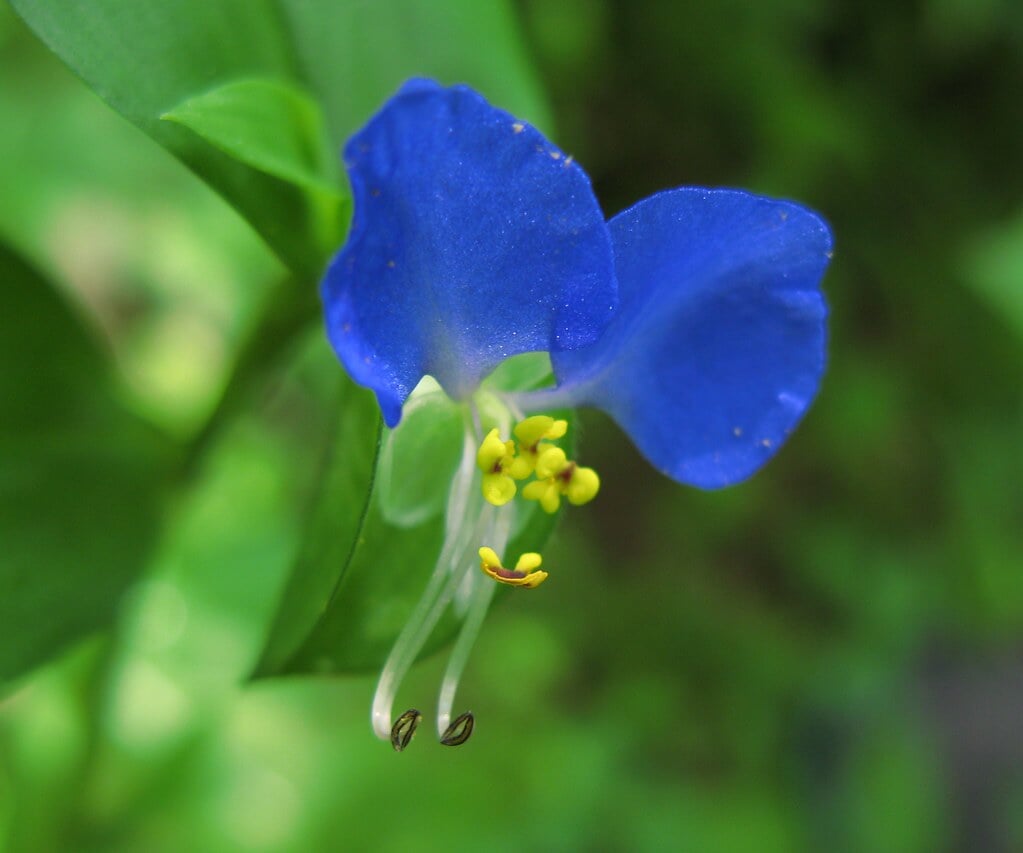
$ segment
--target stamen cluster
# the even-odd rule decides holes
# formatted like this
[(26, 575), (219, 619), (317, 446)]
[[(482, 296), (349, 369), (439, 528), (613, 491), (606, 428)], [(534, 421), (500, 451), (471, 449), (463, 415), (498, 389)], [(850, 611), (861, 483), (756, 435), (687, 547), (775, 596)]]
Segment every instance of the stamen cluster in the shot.
[[(573, 504), (584, 504), (597, 495), (600, 481), (595, 472), (568, 459), (564, 450), (553, 442), (567, 435), (568, 421), (545, 415), (526, 417), (511, 430), (513, 439), (504, 440), (500, 435), (512, 426), (510, 411), (504, 407), (497, 416), (498, 425), (481, 439), (479, 411), (474, 406), (472, 419), (466, 419), (461, 461), (451, 483), (445, 520), (445, 537), (433, 572), (422, 597), (397, 640), (381, 674), (373, 704), (372, 719), (377, 736), (390, 740), (395, 751), (407, 749), (424, 715), (412, 707), (392, 721), (392, 709), (398, 686), (448, 607), (464, 608), (464, 622), (445, 672), (438, 701), (437, 730), (440, 744), (453, 747), (465, 743), (473, 732), (474, 717), (470, 711), (451, 718), (455, 692), (470, 651), (497, 584), (534, 590), (547, 579), (539, 552), (521, 553), (513, 568), (504, 566), (500, 555), (509, 543), (516, 514), (514, 506), (505, 506), (518, 494), (518, 481), (534, 478), (522, 489), (523, 499), (536, 500), (547, 514), (558, 511), (562, 494)], [(469, 575), (469, 554), (478, 553), (480, 574)], [(467, 590), (462, 603), (458, 601), (462, 590)]]
[(523, 488), (521, 496), (527, 500), (537, 500), (544, 511), (550, 514), (558, 512), (562, 494), (574, 505), (582, 505), (593, 499), (599, 491), (599, 477), (593, 469), (580, 466), (568, 458), (563, 449), (549, 442), (565, 437), (568, 427), (567, 421), (537, 414), (522, 421), (512, 430), (516, 440), (503, 440), (497, 427), (490, 431), (477, 451), (477, 465), (483, 474), (481, 487), (484, 498), (494, 506), (502, 506), (514, 498), (518, 490), (516, 480), (524, 480), (535, 474), (535, 479)]

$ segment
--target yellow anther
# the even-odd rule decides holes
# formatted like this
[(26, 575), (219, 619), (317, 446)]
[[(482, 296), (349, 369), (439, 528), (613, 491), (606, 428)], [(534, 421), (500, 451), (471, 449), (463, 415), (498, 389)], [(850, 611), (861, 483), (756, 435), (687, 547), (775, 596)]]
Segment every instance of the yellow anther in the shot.
[(566, 420), (556, 420), (550, 416), (536, 415), (525, 419), (515, 427), (514, 434), (521, 444), (527, 447), (532, 447), (542, 440), (547, 439), (557, 439), (562, 437), (567, 433), (568, 424)]
[(502, 474), (485, 474), (482, 479), (482, 493), (486, 501), (495, 506), (502, 506), (510, 501), (516, 495), (517, 487), (512, 477)]
[(555, 440), (565, 436), (569, 423), (565, 420), (557, 420), (549, 416), (538, 415), (527, 418), (518, 424), (514, 430), (514, 435), (518, 439), (521, 458), (525, 459), (529, 465), (531, 471), (535, 468), (539, 456), (552, 446), (544, 440)]
[(549, 514), (557, 512), (560, 506), (560, 492), (554, 480), (550, 478), (529, 483), (523, 490), (523, 497), (528, 500), (535, 500), (539, 502), (543, 510)]
[(543, 454), (537, 464), (537, 480), (527, 485), (523, 490), (523, 498), (530, 500), (537, 500), (545, 512), (552, 514), (559, 510), (561, 494), (565, 496), (572, 505), (581, 505), (587, 503), (597, 495), (600, 485), (599, 477), (593, 469), (580, 466), (566, 459), (559, 448), (553, 448)]
[(535, 472), (538, 479), (545, 480), (557, 476), (570, 464), (562, 448), (550, 446), (544, 449), (537, 459)]
[(481, 562), (482, 571), (500, 583), (523, 588), (534, 588), (541, 584), (549, 574), (539, 569), (543, 559), (540, 554), (532, 552), (521, 555), (514, 570), (504, 568), (499, 557), (494, 550), (488, 547), (481, 547), (478, 552)]
[(552, 514), (558, 511), (562, 496), (575, 505), (585, 504), (594, 498), (599, 490), (599, 476), (591, 469), (581, 467), (567, 458), (565, 450), (547, 441), (561, 438), (567, 433), (568, 421), (544, 415), (536, 415), (523, 420), (513, 430), (516, 441), (503, 441), (497, 428), (491, 429), (477, 452), (477, 465), (483, 473), (482, 492), (487, 501), (496, 506), (505, 505), (516, 495), (518, 488), (515, 482), (535, 473), (537, 480), (525, 486), (522, 493), (525, 499), (538, 501), (545, 512)]
[(498, 428), (494, 428), (488, 434), (482, 443), (477, 453), (477, 465), (483, 474), (481, 487), (484, 498), (490, 503), (496, 506), (504, 505), (513, 498), (517, 490), (514, 480), (527, 478), (533, 469), (528, 461), (516, 455), (514, 441), (501, 441)]
[(493, 428), (482, 443), (477, 453), (477, 465), (483, 472), (490, 472), (500, 465), (508, 451), (506, 443), (499, 438), (499, 429)]
[(592, 500), (598, 493), (600, 486), (599, 476), (592, 468), (577, 466), (568, 481), (565, 491), (566, 496), (572, 505), (582, 505)]

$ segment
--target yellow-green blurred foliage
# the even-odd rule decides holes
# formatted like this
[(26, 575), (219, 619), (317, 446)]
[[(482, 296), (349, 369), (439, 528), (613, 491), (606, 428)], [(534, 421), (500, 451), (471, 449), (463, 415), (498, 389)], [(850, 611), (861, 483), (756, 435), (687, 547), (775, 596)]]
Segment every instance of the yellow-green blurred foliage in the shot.
[[(829, 370), (818, 402), (780, 456), (747, 485), (705, 494), (659, 479), (604, 417), (584, 415), (581, 452), (604, 476), (599, 500), (567, 517), (543, 562), (553, 576), (537, 594), (510, 597), (491, 614), (460, 690), (479, 721), (472, 741), (453, 751), (422, 736), (401, 756), (372, 737), (367, 718), (374, 676), (243, 683), (271, 620), (315, 459), (295, 462), (306, 424), (286, 373), (261, 390), (206, 454), (194, 486), (171, 504), (155, 562), (121, 608), (116, 634), (91, 641), (15, 685), (0, 702), (0, 839), (12, 850), (674, 850), (711, 851), (1018, 849), (1023, 846), (1023, 332), (1023, 5), (1006, 0), (920, 2), (530, 0), (517, 6), (526, 42), (553, 105), (558, 143), (586, 166), (608, 215), (660, 188), (690, 184), (737, 186), (800, 200), (825, 215), (836, 234), (836, 257), (825, 284), (832, 310)], [(0, 12), (0, 233), (61, 283), (112, 351), (128, 404), (175, 435), (192, 435), (212, 408), (237, 348), (281, 268), (245, 224), (190, 173), (100, 102), (29, 35), (6, 8)], [(431, 703), (442, 660), (423, 663), (401, 695)]]

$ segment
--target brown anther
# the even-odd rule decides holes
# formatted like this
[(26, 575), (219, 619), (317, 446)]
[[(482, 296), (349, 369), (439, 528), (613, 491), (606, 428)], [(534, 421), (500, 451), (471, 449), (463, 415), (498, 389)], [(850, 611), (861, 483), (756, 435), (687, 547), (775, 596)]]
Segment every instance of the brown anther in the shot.
[(400, 752), (407, 748), (418, 726), (422, 720), (422, 714), (416, 709), (409, 709), (398, 717), (391, 729), (391, 742), (395, 751)]
[(465, 712), (457, 717), (446, 729), (440, 739), (440, 744), (448, 746), (458, 746), (465, 743), (472, 734), (474, 726), (474, 715), (470, 712)]

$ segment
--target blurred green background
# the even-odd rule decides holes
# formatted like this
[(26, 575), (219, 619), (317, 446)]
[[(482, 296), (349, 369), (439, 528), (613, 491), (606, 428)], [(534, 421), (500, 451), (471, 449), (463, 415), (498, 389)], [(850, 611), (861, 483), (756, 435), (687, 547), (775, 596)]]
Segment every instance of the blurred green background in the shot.
[[(206, 426), (239, 351), (246, 351), (285, 270), (243, 220), (182, 165), (103, 103), (33, 37), (6, 5), (0, 11), (0, 237), (54, 282), (114, 365), (108, 392), (124, 416), (91, 420), (89, 430), (123, 436), (132, 463), (89, 457), (89, 464), (61, 465), (61, 447), (31, 446), (47, 468), (47, 490), (16, 501), (22, 444), (0, 446), (0, 489), (9, 529), (31, 525), (46, 569), (87, 557), (129, 577), (143, 559), (146, 570), (117, 605), (114, 630), (84, 641), (0, 693), (0, 841), (9, 850), (491, 850), (896, 851), (1023, 850), (1023, 5), (1011, 0), (672, 2), (665, 0), (520, 0), (502, 19), (515, 66), (553, 139), (586, 166), (608, 216), (659, 188), (691, 184), (733, 186), (800, 200), (825, 215), (836, 234), (836, 256), (825, 283), (832, 310), (830, 366), (819, 401), (779, 457), (749, 483), (715, 494), (684, 489), (656, 476), (603, 416), (583, 414), (582, 454), (604, 477), (601, 499), (564, 519), (544, 558), (558, 579), (530, 598), (509, 597), (490, 615), (460, 691), (478, 717), (475, 737), (461, 750), (442, 749), (424, 734), (401, 756), (371, 736), (367, 715), (376, 675), (244, 683), (271, 623), (318, 460), (302, 452), (321, 415), (310, 403), (300, 356), (270, 364), (212, 431)], [(7, 323), (2, 358), (22, 370), (80, 333), (59, 328), (17, 336)], [(102, 481), (118, 509), (98, 539), (77, 505)], [(158, 501), (140, 492), (135, 475), (166, 455), (179, 458)], [(444, 655), (421, 663), (403, 694), (433, 701)], [(35, 386), (9, 379), (0, 389), (8, 415)], [(11, 622), (0, 624), (0, 645), (18, 646)], [(319, 346), (315, 323), (293, 351)]]

